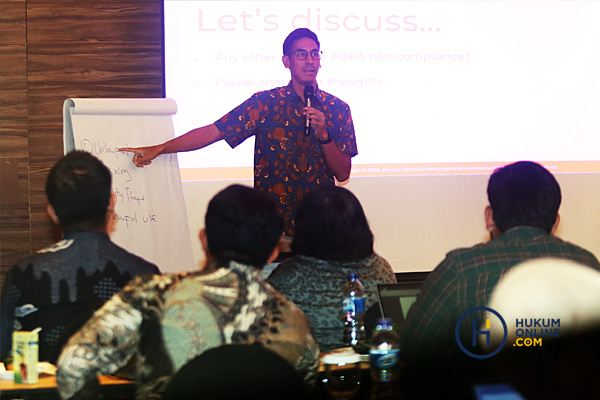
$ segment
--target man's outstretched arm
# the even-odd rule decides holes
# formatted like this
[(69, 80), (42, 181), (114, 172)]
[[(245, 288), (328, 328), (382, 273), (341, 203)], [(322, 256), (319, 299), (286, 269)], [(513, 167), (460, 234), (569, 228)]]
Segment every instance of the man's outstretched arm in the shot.
[(153, 159), (162, 154), (174, 153), (191, 151), (203, 148), (223, 138), (222, 134), (214, 124), (206, 126), (194, 129), (181, 136), (158, 145), (143, 147), (129, 147), (121, 148), (118, 150), (134, 153), (133, 158), (134, 164), (138, 167), (142, 167), (151, 164)]

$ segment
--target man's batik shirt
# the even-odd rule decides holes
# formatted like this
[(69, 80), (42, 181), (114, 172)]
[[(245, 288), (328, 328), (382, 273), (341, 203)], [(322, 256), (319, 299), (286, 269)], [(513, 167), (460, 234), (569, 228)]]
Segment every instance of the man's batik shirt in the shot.
[[(233, 148), (251, 136), (255, 136), (254, 169), (254, 186), (276, 199), (280, 211), (284, 216), (286, 235), (293, 235), (295, 213), (299, 200), (312, 188), (319, 185), (335, 185), (333, 173), (327, 165), (318, 138), (312, 129), (310, 135), (305, 135), (306, 119), (302, 112), (305, 105), (290, 83), (286, 86), (256, 93), (243, 103), (214, 123), (223, 134), (223, 138)], [(352, 157), (357, 154), (357, 149), (352, 118), (349, 106), (338, 98), (317, 88), (312, 106), (322, 111), (325, 115), (329, 136), (340, 151)]]
[(247, 344), (260, 343), (290, 362), (309, 385), (315, 382), (319, 361), (319, 350), (308, 321), (302, 311), (262, 279), (260, 269), (224, 259), (216, 269), (211, 267), (209, 272), (200, 271), (139, 278), (133, 281), (106, 303), (66, 345), (58, 362), (57, 381), (61, 397), (68, 399), (76, 395), (92, 396), (96, 394), (95, 376), (114, 373), (136, 355), (137, 399), (159, 399), (174, 374), (192, 359), (210, 349), (229, 344)]

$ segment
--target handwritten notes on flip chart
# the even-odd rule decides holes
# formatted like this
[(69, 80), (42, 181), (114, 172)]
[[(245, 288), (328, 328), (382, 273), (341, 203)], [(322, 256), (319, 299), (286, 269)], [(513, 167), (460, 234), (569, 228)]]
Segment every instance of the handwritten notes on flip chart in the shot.
[(177, 158), (175, 154), (160, 155), (150, 166), (139, 168), (132, 163), (132, 154), (117, 150), (122, 147), (137, 147), (161, 143), (174, 137), (172, 115), (178, 110), (175, 101), (168, 99), (67, 99), (64, 104), (64, 153), (75, 149), (89, 152), (98, 158), (109, 168), (113, 178), (112, 188), (116, 201), (111, 238), (118, 245), (154, 263), (164, 272), (171, 272), (194, 269), (192, 250)]

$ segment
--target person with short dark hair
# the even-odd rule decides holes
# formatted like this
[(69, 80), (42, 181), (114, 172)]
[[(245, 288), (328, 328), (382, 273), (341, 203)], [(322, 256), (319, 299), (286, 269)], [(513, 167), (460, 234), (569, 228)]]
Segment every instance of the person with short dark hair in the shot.
[(94, 231), (103, 230), (106, 224), (107, 211), (112, 214), (114, 204), (111, 203), (111, 193), (112, 177), (108, 168), (99, 160), (90, 153), (82, 151), (73, 151), (60, 160), (50, 171), (46, 181), (45, 189), (49, 204), (48, 211), (53, 220), (58, 223), (65, 232), (82, 231)]
[(123, 249), (112, 242), (107, 233), (107, 225), (112, 215), (115, 199), (111, 192), (112, 177), (108, 168), (94, 156), (84, 151), (75, 151), (66, 155), (53, 166), (46, 180), (46, 192), (49, 203), (47, 210), (53, 221), (61, 226), (64, 233), (63, 240), (20, 261), (8, 272), (2, 292), (1, 319), (1, 355), (3, 359), (9, 355), (12, 347), (12, 331), (17, 330), (31, 330), (40, 327), (39, 360), (55, 362), (65, 335), (109, 299), (134, 277), (145, 274), (160, 274), (159, 269), (153, 264)]
[(205, 228), (201, 233), (207, 254), (213, 259), (229, 259), (261, 268), (266, 264), (273, 251), (274, 244), (278, 241), (282, 224), (280, 215), (272, 213), (274, 207), (274, 201), (268, 201), (261, 195), (245, 186), (239, 185), (232, 185), (216, 195), (209, 203), (205, 219)]
[(487, 190), (490, 205), (486, 210), (486, 216), (489, 224), (493, 223), (498, 230), (492, 230), (492, 235), (497, 235), (515, 227), (526, 226), (542, 228), (546, 233), (552, 234), (560, 221), (558, 212), (562, 199), (560, 187), (554, 176), (542, 166), (536, 163), (521, 161), (497, 170), (490, 177)]
[(283, 225), (275, 201), (262, 192), (242, 185), (232, 185), (220, 192), (210, 201), (200, 239), (207, 256), (207, 264), (204, 270), (135, 279), (103, 306), (65, 346), (58, 363), (57, 380), (59, 392), (63, 398), (68, 399), (93, 390), (96, 376), (114, 373), (136, 354), (138, 362), (136, 370), (137, 391), (136, 398), (143, 399), (160, 397), (173, 375), (192, 359), (212, 348), (230, 344), (260, 344), (283, 357), (296, 369), (308, 386), (315, 383), (319, 361), (319, 349), (311, 331), (310, 323), (301, 310), (263, 280), (261, 270), (264, 264), (277, 258), (280, 233)]
[[(485, 219), (491, 240), (468, 248), (457, 249), (448, 253), (443, 261), (429, 274), (415, 303), (410, 309), (403, 328), (401, 347), (408, 368), (430, 370), (437, 368), (436, 373), (424, 374), (428, 376), (441, 376), (447, 374), (457, 380), (468, 378), (467, 373), (458, 367), (463, 364), (470, 375), (482, 369), (483, 363), (477, 360), (476, 368), (471, 369), (473, 359), (460, 350), (455, 334), (456, 325), (463, 314), (475, 307), (486, 307), (492, 291), (502, 276), (517, 264), (527, 260), (548, 257), (571, 260), (600, 270), (600, 265), (596, 257), (590, 252), (578, 246), (562, 240), (553, 234), (559, 222), (558, 212), (561, 201), (560, 187), (554, 176), (541, 165), (528, 161), (520, 161), (497, 169), (490, 177), (487, 190), (489, 203), (485, 210)], [(469, 313), (460, 325), (459, 336), (461, 343), (470, 343), (472, 336), (470, 328), (478, 313)], [(476, 321), (484, 320), (482, 312)]]
[(296, 233), (292, 242), (294, 257), (281, 263), (267, 279), (269, 283), (302, 309), (312, 323), (321, 350), (327, 351), (344, 346), (342, 338), (343, 328), (341, 302), (341, 291), (349, 273), (358, 273), (360, 280), (365, 288), (365, 310), (377, 302), (376, 284), (396, 281), (395, 275), (389, 263), (373, 251), (373, 236), (359, 200), (346, 188), (335, 186), (322, 186), (308, 193), (300, 203), (296, 221)]
[[(351, 158), (357, 155), (357, 149), (353, 121), (348, 104), (318, 87), (316, 79), (321, 65), (320, 43), (315, 33), (306, 28), (298, 28), (289, 34), (284, 42), (282, 60), (284, 67), (290, 70), (291, 79), (289, 85), (258, 92), (212, 124), (192, 130), (181, 136), (159, 145), (137, 148), (124, 148), (120, 150), (134, 152), (133, 161), (139, 168), (149, 164), (153, 159), (162, 154), (197, 150), (223, 139), (233, 148), (237, 146), (251, 136), (255, 136), (254, 169), (254, 186), (276, 200), (280, 211), (284, 217), (284, 236), (294, 236), (294, 216), (298, 202), (307, 192), (320, 185), (334, 185), (336, 180), (345, 181), (349, 178), (351, 170)], [(314, 93), (309, 107), (306, 102), (305, 91), (309, 87)], [(307, 119), (311, 129), (307, 133)]]

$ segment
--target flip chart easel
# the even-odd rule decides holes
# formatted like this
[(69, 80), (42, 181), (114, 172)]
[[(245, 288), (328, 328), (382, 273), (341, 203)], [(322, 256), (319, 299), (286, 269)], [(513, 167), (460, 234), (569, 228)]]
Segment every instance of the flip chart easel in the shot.
[(120, 147), (137, 147), (161, 143), (174, 137), (172, 117), (177, 111), (176, 102), (170, 99), (67, 99), (64, 103), (64, 151), (81, 150), (88, 151), (102, 161), (110, 170), (113, 178), (112, 191), (116, 196), (116, 205), (113, 217), (114, 225), (110, 238), (120, 246), (156, 264), (163, 273), (194, 269), (192, 249), (178, 163), (176, 154), (160, 155), (149, 167), (139, 168), (132, 163), (132, 154), (119, 151)]

